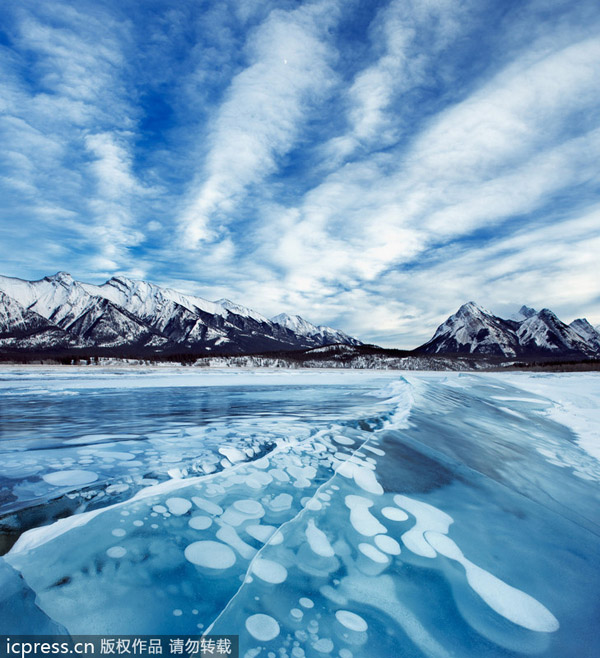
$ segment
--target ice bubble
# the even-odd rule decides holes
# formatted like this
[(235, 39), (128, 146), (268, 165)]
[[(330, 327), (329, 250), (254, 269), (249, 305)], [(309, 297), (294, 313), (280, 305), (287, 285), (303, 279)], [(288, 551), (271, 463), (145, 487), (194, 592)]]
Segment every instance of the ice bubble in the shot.
[(299, 599), (299, 604), (303, 607), (307, 609), (312, 609), (314, 606), (314, 602), (310, 599), (306, 597), (303, 597)]
[(106, 553), (109, 557), (117, 559), (123, 557), (127, 552), (127, 551), (124, 547), (120, 546), (113, 546), (106, 551)]
[(279, 584), (285, 581), (287, 577), (287, 569), (282, 565), (274, 561), (262, 558), (256, 558), (252, 564), (252, 572), (262, 580), (272, 584)]
[(394, 495), (394, 501), (398, 506), (403, 508), (416, 517), (416, 524), (408, 531), (402, 535), (402, 541), (409, 550), (418, 555), (429, 558), (436, 558), (436, 552), (430, 544), (424, 539), (424, 532), (429, 531), (446, 534), (450, 525), (453, 521), (452, 517), (440, 510), (428, 504), (408, 497), (403, 495)]
[(372, 501), (361, 496), (353, 495), (349, 495), (345, 497), (345, 504), (350, 510), (350, 520), (352, 525), (356, 531), (365, 536), (373, 536), (379, 534), (387, 533), (387, 529), (369, 512), (369, 508), (373, 505)]
[(338, 610), (335, 614), (336, 618), (342, 625), (350, 630), (358, 632), (363, 632), (367, 630), (368, 626), (367, 622), (357, 614), (347, 610)]
[(295, 479), (294, 486), (298, 488), (305, 488), (309, 486), (316, 475), (316, 469), (311, 466), (305, 466), (289, 465), (287, 468), (288, 473)]
[(290, 612), (290, 615), (296, 620), (301, 620), (304, 614), (301, 610), (297, 608), (293, 608)]
[(333, 650), (334, 646), (333, 642), (328, 638), (321, 638), (312, 645), (315, 650), (320, 653), (329, 654)]
[(252, 559), (256, 553), (256, 549), (255, 549), (241, 539), (234, 528), (228, 525), (223, 525), (216, 533), (217, 538), (233, 547), (244, 558), (248, 560)]
[(308, 509), (312, 511), (320, 511), (323, 507), (322, 503), (318, 500), (314, 498), (312, 498), (307, 501), (305, 505), (306, 509)]
[(280, 627), (277, 621), (272, 616), (260, 613), (248, 617), (245, 624), (247, 630), (256, 640), (266, 642), (271, 640), (278, 636), (280, 632)]
[(210, 514), (215, 516), (219, 516), (223, 513), (223, 509), (218, 505), (210, 501), (200, 497), (192, 497), (192, 501), (197, 507)]
[(292, 505), (293, 499), (291, 495), (286, 493), (282, 493), (277, 496), (271, 501), (269, 505), (271, 509), (276, 512), (285, 511), (289, 509)]
[(383, 488), (378, 482), (373, 471), (365, 466), (348, 459), (337, 469), (337, 473), (349, 479), (353, 479), (357, 486), (367, 492), (376, 495), (383, 495)]
[(395, 507), (384, 507), (381, 511), (383, 516), (390, 520), (397, 521), (404, 521), (409, 518), (407, 514), (402, 510)]
[(134, 522), (133, 520), (133, 525), (139, 527), (144, 525), (143, 521), (139, 520), (135, 520)]
[(345, 648), (341, 648), (339, 652), (339, 657), (342, 658), (353, 658), (353, 655), (351, 651)]
[(364, 543), (360, 543), (358, 547), (361, 553), (374, 562), (379, 564), (383, 564), (387, 563), (389, 559), (386, 555), (370, 544)]
[(167, 512), (167, 508), (165, 506), (161, 505), (156, 505), (152, 508), (154, 512), (161, 514), (163, 514)]
[(187, 546), (184, 552), (186, 559), (194, 564), (207, 568), (214, 569), (225, 569), (231, 567), (236, 561), (235, 552), (228, 546), (220, 542), (207, 540), (195, 542)]
[(177, 497), (173, 497), (168, 499), (167, 499), (166, 503), (171, 514), (178, 516), (186, 514), (190, 510), (192, 503), (188, 500), (183, 498)]
[(356, 442), (354, 440), (350, 438), (343, 435), (336, 435), (332, 437), (334, 441), (339, 444), (348, 446), (352, 445)]
[(199, 516), (195, 516), (190, 519), (188, 523), (189, 527), (196, 530), (204, 530), (210, 527), (212, 523), (212, 519), (206, 516), (200, 515)]
[(271, 476), (280, 482), (289, 482), (290, 478), (288, 474), (282, 469), (278, 468), (275, 468), (268, 471)]
[(241, 480), (246, 483), (246, 485), (253, 489), (260, 489), (271, 483), (273, 480), (272, 476), (267, 473), (260, 471), (256, 471), (258, 472), (252, 473), (249, 477), (245, 477)]
[(390, 555), (398, 555), (402, 552), (399, 544), (396, 540), (391, 537), (387, 535), (376, 535), (374, 538), (375, 545), (382, 551)]
[(435, 532), (426, 532), (425, 538), (437, 552), (460, 563), (465, 569), (467, 580), (472, 589), (494, 610), (503, 617), (518, 625), (533, 631), (550, 633), (559, 629), (559, 622), (549, 610), (534, 598), (524, 592), (509, 585), (492, 574), (471, 562), (465, 557), (455, 542), (445, 535)]
[(236, 448), (226, 446), (228, 447), (220, 447), (218, 450), (219, 453), (223, 455), (232, 463), (240, 462), (241, 461), (245, 461), (247, 457), (243, 452)]
[(276, 530), (275, 526), (267, 525), (249, 525), (244, 529), (250, 536), (259, 541), (263, 543), (266, 543)]
[(128, 490), (129, 489), (129, 485), (125, 483), (120, 483), (122, 484), (116, 484), (110, 485), (105, 489), (106, 493), (111, 494), (115, 494), (122, 493)]
[(181, 609), (174, 609), (172, 613), (175, 616), (182, 616), (183, 612)]
[(87, 484), (96, 481), (98, 478), (98, 474), (92, 471), (74, 469), (76, 470), (67, 470), (57, 471), (43, 475), (43, 479), (49, 484), (56, 486), (74, 486)]
[(112, 531), (112, 535), (116, 537), (121, 537), (126, 535), (126, 531), (124, 529), (118, 528), (113, 530)]
[(309, 544), (312, 551), (318, 555), (324, 557), (334, 557), (335, 552), (323, 531), (316, 527), (314, 520), (310, 519), (308, 523), (305, 533)]
[(365, 444), (364, 446), (363, 444), (363, 448), (370, 451), (374, 454), (378, 456), (384, 456), (386, 452), (378, 448)]
[(238, 500), (233, 503), (233, 507), (238, 511), (248, 516), (255, 518), (259, 518), (264, 516), (265, 511), (262, 505), (258, 501), (250, 499), (241, 499), (243, 500)]

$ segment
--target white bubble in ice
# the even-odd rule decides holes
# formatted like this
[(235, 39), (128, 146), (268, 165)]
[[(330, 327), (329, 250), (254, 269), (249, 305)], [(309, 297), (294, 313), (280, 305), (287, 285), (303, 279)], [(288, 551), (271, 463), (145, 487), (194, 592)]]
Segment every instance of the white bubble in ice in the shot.
[(312, 511), (319, 511), (321, 510), (323, 506), (321, 502), (319, 500), (312, 498), (307, 501), (305, 506), (307, 510), (308, 509)]
[(143, 521), (139, 520), (135, 520), (134, 522), (133, 520), (133, 525), (139, 527), (144, 525)]
[(350, 438), (343, 435), (335, 435), (334, 437), (333, 435), (333, 440), (337, 443), (341, 445), (352, 445), (356, 442), (354, 440)]
[(265, 513), (262, 505), (258, 501), (251, 499), (241, 499), (243, 500), (238, 500), (233, 503), (233, 507), (238, 511), (249, 516), (258, 517), (262, 517)]
[(252, 564), (252, 572), (262, 580), (272, 584), (279, 584), (285, 581), (288, 575), (287, 570), (284, 566), (277, 562), (271, 560), (260, 558), (256, 558)]
[(382, 551), (390, 555), (398, 555), (402, 552), (399, 544), (396, 540), (391, 537), (387, 535), (377, 535), (374, 539), (375, 545)]
[(340, 649), (339, 654), (340, 658), (353, 658), (353, 655), (351, 651), (345, 648), (341, 648), (343, 649)]
[(199, 566), (211, 569), (225, 569), (230, 567), (235, 564), (236, 558), (234, 551), (228, 546), (220, 542), (212, 541), (208, 540), (195, 542), (187, 546), (184, 553), (187, 560)]
[(272, 617), (268, 615), (259, 613), (248, 617), (245, 624), (247, 630), (256, 640), (266, 642), (271, 640), (278, 636), (280, 632), (280, 627), (277, 621)]
[(330, 654), (334, 647), (333, 642), (328, 638), (320, 638), (312, 645), (315, 650), (320, 653), (326, 654)]
[(290, 611), (290, 615), (296, 620), (301, 620), (304, 614), (301, 609), (295, 608), (294, 608)]
[(299, 599), (299, 604), (303, 607), (307, 609), (312, 609), (314, 606), (314, 602), (310, 599), (306, 597), (303, 597)]
[(163, 514), (167, 512), (167, 508), (165, 506), (161, 505), (156, 505), (152, 507), (153, 511), (159, 513), (159, 514)]
[(368, 626), (367, 622), (357, 614), (347, 610), (338, 610), (335, 615), (340, 624), (352, 631), (363, 632), (367, 630)]
[(355, 495), (349, 495), (345, 497), (345, 504), (350, 510), (350, 520), (352, 525), (357, 532), (365, 536), (373, 536), (377, 534), (382, 534), (387, 533), (387, 529), (369, 512), (369, 508), (373, 505), (372, 501), (364, 497)]
[(272, 510), (276, 512), (288, 510), (292, 506), (293, 500), (292, 496), (286, 493), (282, 493), (277, 496), (270, 502), (269, 506)]
[(465, 569), (467, 581), (473, 590), (494, 610), (500, 615), (516, 624), (533, 631), (551, 633), (559, 629), (559, 622), (545, 606), (528, 594), (509, 585), (492, 574), (468, 560), (454, 541), (444, 534), (431, 531), (425, 533), (425, 538), (434, 550), (448, 558), (459, 562)]
[(198, 515), (200, 516), (195, 516), (190, 519), (188, 523), (191, 528), (198, 530), (202, 530), (206, 529), (210, 527), (212, 523), (212, 519), (206, 516)]
[(361, 553), (374, 562), (381, 564), (387, 563), (389, 559), (386, 555), (370, 544), (364, 543), (360, 543), (358, 547)]
[(127, 552), (127, 551), (124, 547), (120, 546), (113, 546), (106, 551), (106, 553), (109, 557), (117, 559), (123, 557)]
[(433, 547), (424, 539), (424, 532), (429, 531), (445, 534), (448, 532), (449, 527), (453, 522), (453, 518), (444, 512), (433, 506), (427, 503), (398, 494), (394, 496), (394, 500), (395, 504), (412, 514), (416, 519), (416, 524), (409, 530), (402, 535), (402, 541), (407, 548), (418, 555), (429, 558), (435, 558), (437, 554)]
[(173, 497), (168, 499), (167, 499), (166, 503), (171, 514), (178, 516), (186, 514), (190, 510), (192, 503), (188, 500), (183, 498), (177, 497)]
[(96, 481), (98, 479), (98, 475), (94, 471), (80, 470), (63, 470), (46, 474), (42, 476), (47, 483), (56, 486), (74, 486), (86, 484)]
[(183, 612), (181, 609), (174, 609), (172, 613), (175, 616), (182, 616)]
[(121, 537), (126, 535), (126, 531), (124, 529), (118, 528), (113, 530), (112, 531), (112, 535), (116, 537)]
[(223, 511), (222, 507), (212, 502), (201, 497), (192, 497), (192, 501), (197, 507), (210, 514), (215, 516), (222, 515)]
[(404, 521), (408, 519), (408, 515), (402, 510), (395, 507), (384, 507), (381, 511), (383, 516), (390, 520), (397, 521)]
[(322, 557), (334, 557), (335, 552), (326, 536), (324, 532), (317, 527), (313, 519), (309, 519), (305, 533), (311, 549), (314, 553)]

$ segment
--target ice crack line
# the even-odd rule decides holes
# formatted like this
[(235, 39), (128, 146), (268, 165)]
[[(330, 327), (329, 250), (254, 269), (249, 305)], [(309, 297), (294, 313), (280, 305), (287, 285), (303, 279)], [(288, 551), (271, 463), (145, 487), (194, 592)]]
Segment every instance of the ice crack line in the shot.
[[(240, 596), (249, 576), (251, 575), (253, 566), (256, 560), (260, 559), (261, 555), (270, 545), (277, 532), (282, 533), (282, 530), (296, 522), (301, 520), (306, 513), (311, 511), (308, 506), (308, 502), (317, 500), (319, 494), (324, 489), (330, 486), (338, 475), (338, 471), (348, 463), (352, 458), (357, 459), (356, 454), (362, 450), (373, 438), (373, 436), (369, 436), (355, 448), (350, 454), (347, 460), (343, 461), (334, 468), (332, 476), (321, 484), (315, 491), (305, 506), (295, 515), (279, 526), (277, 530), (272, 536), (257, 552), (249, 564), (242, 581), (239, 587), (216, 617), (204, 632), (204, 635), (209, 635), (214, 627), (225, 614), (234, 604), (236, 599)], [(285, 450), (288, 451), (296, 446), (288, 445)], [(310, 438), (314, 439), (318, 435), (314, 435)], [(277, 451), (273, 451), (269, 456), (274, 454)]]

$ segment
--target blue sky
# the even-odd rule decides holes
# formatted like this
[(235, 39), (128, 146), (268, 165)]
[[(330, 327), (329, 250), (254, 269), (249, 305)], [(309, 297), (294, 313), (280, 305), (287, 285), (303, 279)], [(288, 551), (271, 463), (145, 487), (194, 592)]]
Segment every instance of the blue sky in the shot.
[(99, 283), (118, 273), (216, 299), (224, 296), (271, 316), (285, 310), (386, 346), (413, 347), (429, 338), (436, 326), (464, 301), (473, 300), (504, 316), (523, 304), (551, 308), (567, 321), (582, 316), (600, 324), (600, 7), (596, 0), (524, 2), (473, 0), (317, 0), (313, 2), (140, 0), (6, 0), (0, 6), (0, 252), (3, 274), (33, 279), (64, 269), (83, 281)]

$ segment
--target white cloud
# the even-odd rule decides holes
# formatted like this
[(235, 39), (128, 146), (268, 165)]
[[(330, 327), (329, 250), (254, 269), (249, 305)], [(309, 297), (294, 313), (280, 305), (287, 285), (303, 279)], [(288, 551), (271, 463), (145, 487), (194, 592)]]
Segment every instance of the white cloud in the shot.
[(209, 137), (209, 150), (202, 172), (180, 221), (185, 233), (184, 244), (191, 246), (218, 236), (220, 225), (225, 224), (233, 214), (238, 196), (249, 186), (263, 180), (277, 169), (279, 159), (291, 149), (297, 139), (299, 126), (305, 122), (310, 108), (330, 89), (332, 74), (329, 64), (331, 54), (322, 37), (329, 25), (337, 18), (337, 8), (333, 1), (326, 1), (287, 12), (276, 10), (256, 29), (247, 46), (250, 65), (235, 77), (219, 110)]

